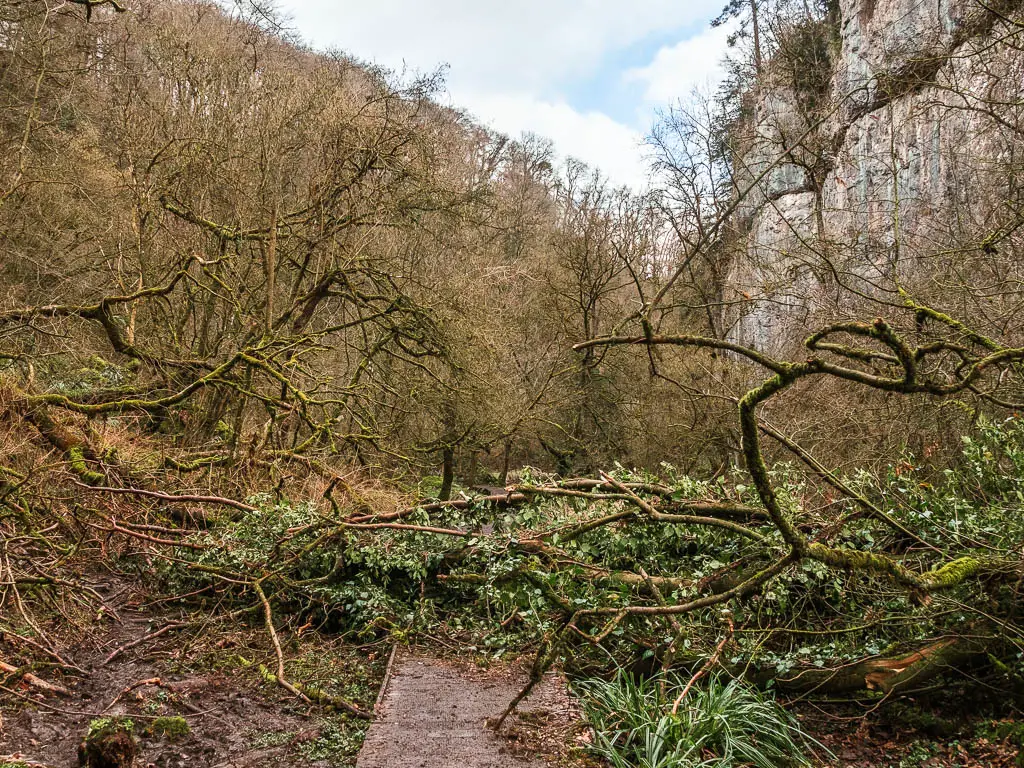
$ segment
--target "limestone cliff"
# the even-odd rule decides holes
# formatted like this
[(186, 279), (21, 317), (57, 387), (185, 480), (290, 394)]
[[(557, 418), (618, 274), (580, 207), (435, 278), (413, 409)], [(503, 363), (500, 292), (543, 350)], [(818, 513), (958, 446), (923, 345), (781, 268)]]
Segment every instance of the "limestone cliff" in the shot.
[(809, 93), (780, 53), (769, 63), (750, 98), (754, 106), (736, 158), (739, 190), (748, 190), (733, 221), (739, 247), (728, 283), (740, 306), (732, 318), (735, 339), (769, 348), (826, 310), (831, 317), (853, 309), (850, 296), (892, 297), (897, 287), (933, 279), (955, 252), (995, 249), (1017, 216), (1019, 172), (1024, 151), (1024, 26), (1020, 0), (841, 0), (838, 17), (816, 24), (827, 25), (828, 68), (824, 93)]

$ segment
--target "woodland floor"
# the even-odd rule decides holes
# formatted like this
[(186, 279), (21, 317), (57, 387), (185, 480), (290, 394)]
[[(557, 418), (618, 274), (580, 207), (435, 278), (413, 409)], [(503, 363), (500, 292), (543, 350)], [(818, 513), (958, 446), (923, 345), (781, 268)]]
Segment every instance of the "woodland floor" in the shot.
[[(196, 616), (169, 611), (159, 600), (115, 578), (105, 583), (91, 582), (111, 609), (104, 615), (91, 616), (58, 637), (58, 621), (49, 635), (66, 661), (81, 668), (81, 675), (39, 669), (39, 677), (68, 689), (70, 696), (46, 695), (34, 686), (0, 678), (0, 767), (19, 761), (55, 768), (78, 766), (78, 747), (94, 720), (113, 717), (130, 718), (140, 746), (139, 768), (236, 768), (353, 766), (367, 722), (300, 702), (259, 674), (260, 665), (275, 666), (266, 634), (242, 621), (205, 623)], [(466, 768), (477, 766), (585, 766), (579, 737), (587, 732), (560, 676), (550, 676), (522, 710), (507, 721), (500, 740), (484, 725), (487, 718), (503, 710), (525, 680), (521, 669), (505, 664), (491, 664), (485, 669), (471, 661), (407, 651), (399, 655), (388, 696), (358, 766), (451, 765)], [(388, 665), (390, 645), (381, 643), (358, 646), (309, 632), (299, 637), (282, 635), (291, 675), (372, 712)], [(392, 738), (403, 752), (418, 743), (427, 745), (422, 763), (394, 762), (379, 744)], [(174, 717), (187, 721), (190, 732), (171, 737), (154, 732), (154, 724)], [(444, 764), (431, 745), (450, 735), (453, 761)], [(0, 660), (9, 659), (18, 646), (15, 638), (0, 634)], [(405, 699), (406, 687), (419, 676), (421, 697)], [(455, 725), (462, 730), (456, 735), (445, 729)]]
[(821, 761), (822, 768), (1008, 768), (1021, 767), (1019, 741), (1023, 726), (1018, 722), (1003, 721), (997, 725), (1017, 734), (1013, 736), (991, 732), (991, 721), (972, 720), (953, 699), (949, 707), (937, 712), (928, 709), (914, 710), (914, 724), (903, 721), (891, 711), (881, 710), (871, 713), (846, 705), (823, 708), (804, 704), (797, 707), (802, 725), (816, 739), (831, 751), (835, 758)]
[[(175, 768), (210, 766), (229, 768), (350, 765), (361, 740), (362, 726), (344, 717), (309, 709), (278, 687), (264, 683), (256, 671), (259, 663), (271, 663), (257, 633), (199, 622), (148, 602), (147, 596), (116, 580), (102, 588), (105, 601), (116, 613), (63, 638), (62, 656), (83, 669), (81, 676), (40, 672), (40, 676), (67, 687), (71, 696), (44, 696), (30, 685), (6, 686), (0, 747), (0, 766), (15, 756), (55, 768), (78, 765), (77, 749), (92, 720), (120, 716), (131, 719), (141, 747), (139, 765)], [(313, 639), (295, 655), (306, 664), (307, 680), (322, 674), (316, 663), (335, 668), (332, 673), (355, 681), (345, 693), (361, 705), (372, 707), (387, 656), (387, 647), (354, 650)], [(183, 717), (191, 732), (173, 737), (151, 733), (157, 718)], [(170, 624), (173, 628), (151, 639), (144, 638)], [(14, 695), (21, 700), (16, 706), (10, 702)], [(126, 649), (110, 660), (115, 650)]]
[[(69, 696), (57, 697), (11, 679), (0, 679), (0, 767), (15, 757), (53, 768), (76, 766), (78, 745), (94, 719), (118, 716), (131, 718), (141, 747), (139, 768), (233, 768), (358, 766), (362, 768), (513, 766), (593, 766), (582, 753), (589, 735), (561, 676), (550, 675), (517, 715), (507, 720), (501, 740), (485, 727), (487, 719), (501, 712), (526, 679), (520, 665), (490, 663), (483, 667), (468, 655), (437, 648), (398, 652), (379, 714), (355, 763), (367, 723), (302, 703), (260, 675), (260, 664), (274, 665), (265, 633), (241, 620), (212, 622), (169, 610), (166, 603), (117, 578), (92, 582), (110, 608), (106, 612), (45, 628), (67, 662), (81, 667), (81, 674), (62, 674), (50, 669), (36, 670), (40, 677), (68, 688)], [(835, 754), (835, 760), (821, 760), (819, 766), (859, 768), (962, 766), (968, 768), (1010, 768), (1017, 765), (1022, 726), (1003, 722), (1003, 733), (986, 732), (982, 723), (969, 721), (970, 708), (952, 706), (928, 721), (896, 721), (887, 709), (871, 712), (840, 706), (826, 709), (801, 703), (796, 710), (805, 728)], [(390, 643), (358, 645), (309, 632), (282, 637), (291, 675), (371, 711), (389, 665)], [(190, 732), (176, 736), (154, 733), (154, 724), (167, 717), (183, 717)], [(0, 660), (11, 660), (18, 648), (17, 639), (0, 634)]]

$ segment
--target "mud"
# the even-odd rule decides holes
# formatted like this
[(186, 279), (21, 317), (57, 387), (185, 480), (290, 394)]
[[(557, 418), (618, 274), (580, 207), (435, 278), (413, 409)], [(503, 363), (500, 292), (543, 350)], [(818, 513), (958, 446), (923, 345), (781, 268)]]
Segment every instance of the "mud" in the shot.
[[(141, 748), (139, 768), (263, 768), (267, 765), (323, 768), (352, 764), (348, 758), (310, 759), (304, 745), (314, 746), (323, 738), (324, 718), (273, 687), (265, 686), (238, 664), (219, 672), (188, 657), (190, 648), (200, 653), (199, 645), (209, 639), (209, 629), (186, 627), (138, 644), (108, 663), (103, 663), (115, 649), (138, 640), (181, 616), (148, 613), (132, 596), (109, 594), (109, 602), (118, 606), (118, 619), (109, 618), (69, 642), (63, 656), (84, 670), (84, 674), (59, 676), (49, 671), (41, 675), (70, 689), (70, 697), (43, 696), (33, 688), (8, 680), (0, 708), (4, 726), (0, 730), (0, 763), (16, 758), (54, 768), (78, 766), (78, 748), (93, 719), (117, 716), (130, 717)], [(183, 717), (191, 732), (175, 738), (149, 733), (157, 717)], [(238, 659), (245, 648), (233, 649), (231, 637), (220, 634), (221, 657)], [(0, 657), (11, 658), (14, 648), (0, 638)]]
[[(63, 658), (80, 671), (38, 668), (38, 676), (69, 691), (69, 696), (57, 696), (0, 673), (0, 765), (21, 761), (50, 768), (77, 767), (79, 746), (95, 720), (114, 717), (129, 718), (140, 749), (137, 768), (328, 768), (357, 765), (361, 768), (447, 767), (530, 768), (553, 764), (578, 768), (589, 765), (581, 750), (588, 732), (561, 676), (551, 673), (496, 736), (485, 721), (501, 713), (526, 682), (521, 667), (479, 659), (486, 669), (440, 648), (401, 652), (395, 657), (390, 683), (382, 692), (378, 713), (356, 762), (366, 722), (300, 702), (259, 673), (260, 664), (273, 665), (273, 652), (261, 627), (172, 609), (130, 582), (113, 578), (109, 583), (91, 582), (110, 611), (54, 619), (46, 630)], [(291, 676), (372, 710), (388, 660), (388, 640), (357, 647), (318, 633), (281, 632)], [(15, 668), (32, 660), (17, 638), (0, 633), (0, 660)], [(175, 718), (177, 736), (159, 732), (157, 718)]]

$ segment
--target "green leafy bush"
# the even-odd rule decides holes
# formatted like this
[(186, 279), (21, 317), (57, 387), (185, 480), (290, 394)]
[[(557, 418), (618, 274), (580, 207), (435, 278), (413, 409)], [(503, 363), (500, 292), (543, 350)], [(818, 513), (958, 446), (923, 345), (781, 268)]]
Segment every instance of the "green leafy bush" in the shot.
[(414, 619), (422, 582), (435, 572), (451, 540), (434, 534), (409, 531), (376, 530), (371, 533), (347, 528), (320, 514), (314, 504), (276, 501), (265, 495), (249, 499), (257, 508), (189, 538), (203, 549), (178, 551), (177, 559), (163, 567), (166, 588), (188, 592), (210, 584), (224, 585), (250, 604), (254, 598), (242, 584), (261, 575), (263, 587), (276, 610), (327, 629), (363, 632), (408, 626)]
[(1011, 548), (1024, 539), (1024, 517), (1019, 513), (1024, 502), (1024, 419), (1013, 417), (998, 421), (980, 417), (972, 435), (963, 435), (961, 456), (955, 467), (944, 469), (940, 475), (930, 466), (927, 456), (908, 456), (890, 468), (880, 484), (866, 471), (853, 478), (853, 483), (928, 542), (945, 549), (952, 545), (967, 547)]

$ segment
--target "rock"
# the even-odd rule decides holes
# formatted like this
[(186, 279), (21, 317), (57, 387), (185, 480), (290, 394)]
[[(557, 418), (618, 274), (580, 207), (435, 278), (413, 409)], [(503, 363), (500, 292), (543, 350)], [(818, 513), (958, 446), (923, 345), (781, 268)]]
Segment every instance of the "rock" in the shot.
[[(751, 116), (737, 150), (738, 187), (745, 188), (767, 170), (732, 217), (740, 243), (726, 282), (726, 298), (737, 307), (725, 317), (733, 340), (778, 352), (778, 340), (796, 338), (815, 325), (814, 310), (837, 300), (827, 281), (842, 273), (847, 285), (869, 295), (894, 277), (913, 279), (916, 270), (938, 270), (942, 266), (921, 260), (943, 247), (982, 242), (988, 233), (979, 229), (1009, 195), (1007, 159), (1019, 145), (1018, 116), (1007, 110), (1005, 121), (986, 113), (989, 105), (1014, 104), (1019, 100), (1020, 55), (1016, 33), (975, 0), (841, 0), (836, 41), (830, 45), (831, 73), (822, 111), (814, 112), (783, 69), (769, 63), (752, 98)], [(1018, 11), (1021, 0), (999, 0), (997, 9), (1004, 15)], [(768, 170), (788, 150), (787, 160)]]

